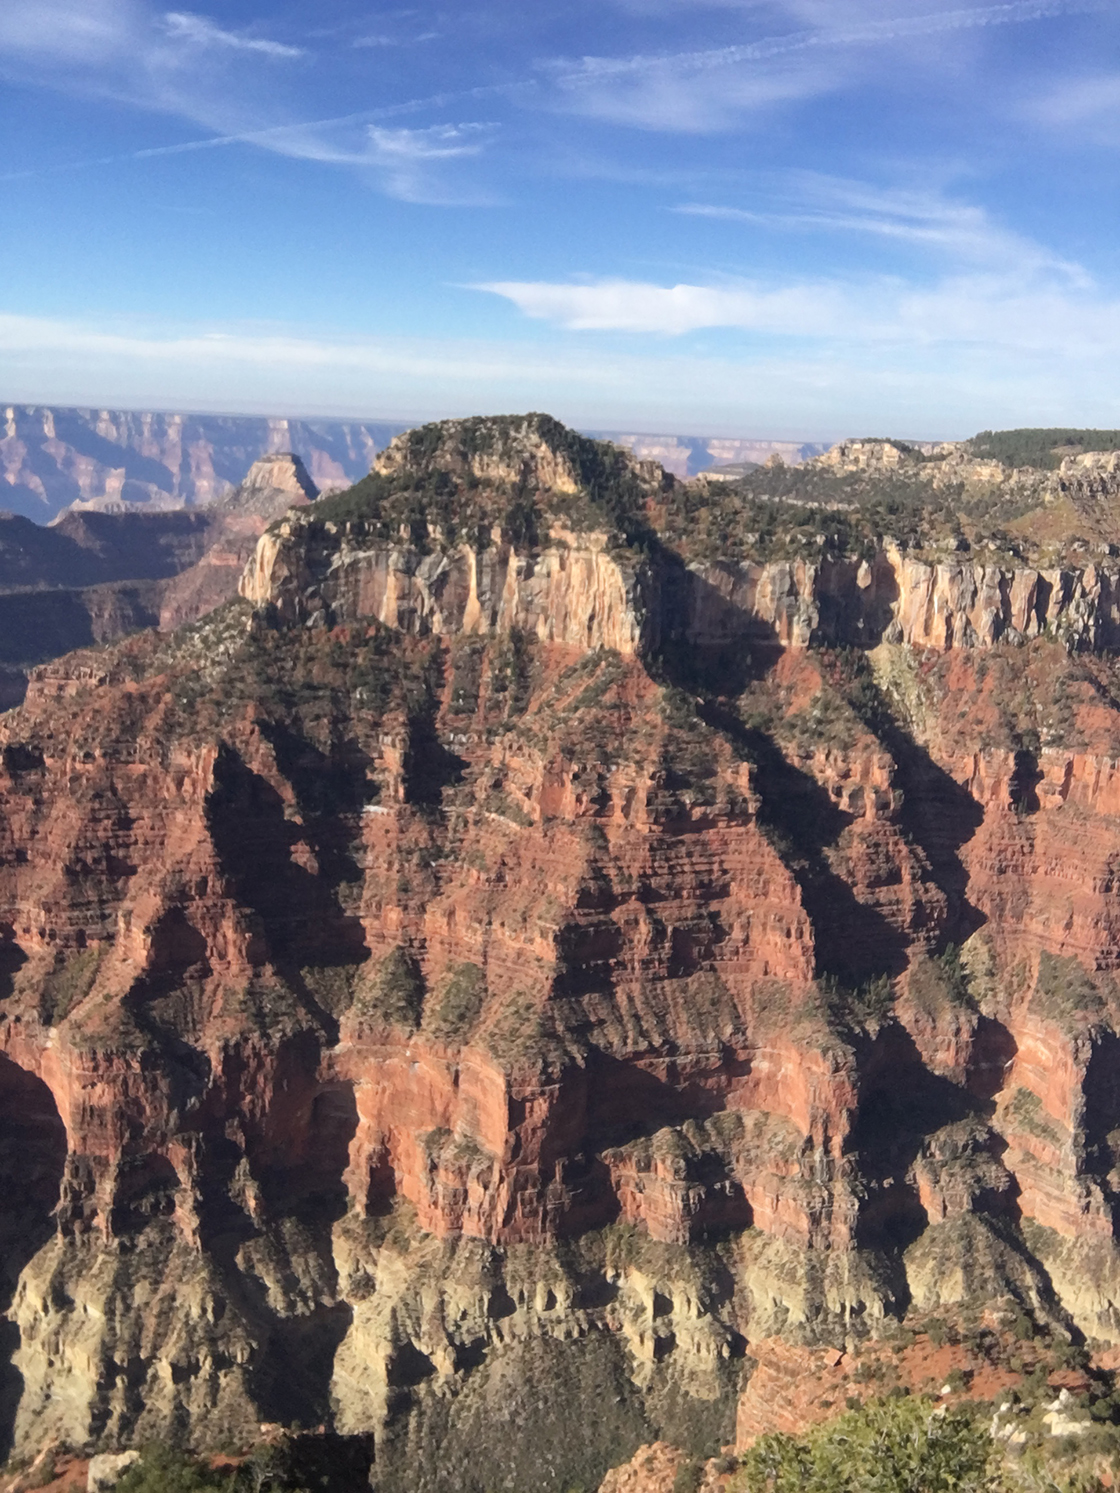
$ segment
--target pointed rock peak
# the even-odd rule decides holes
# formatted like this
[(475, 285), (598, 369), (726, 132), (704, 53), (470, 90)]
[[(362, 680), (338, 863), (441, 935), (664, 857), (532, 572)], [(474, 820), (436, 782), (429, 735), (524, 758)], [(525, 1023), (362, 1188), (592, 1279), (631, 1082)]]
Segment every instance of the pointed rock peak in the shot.
[(266, 489), (290, 493), (294, 502), (311, 501), (318, 497), (318, 489), (311, 478), (301, 458), (293, 452), (274, 452), (266, 455), (254, 462), (241, 485), (241, 491), (258, 491)]
[(208, 506), (209, 511), (223, 515), (261, 519), (270, 522), (293, 507), (305, 506), (318, 498), (318, 490), (299, 456), (288, 451), (265, 455), (253, 463), (246, 477), (239, 486)]

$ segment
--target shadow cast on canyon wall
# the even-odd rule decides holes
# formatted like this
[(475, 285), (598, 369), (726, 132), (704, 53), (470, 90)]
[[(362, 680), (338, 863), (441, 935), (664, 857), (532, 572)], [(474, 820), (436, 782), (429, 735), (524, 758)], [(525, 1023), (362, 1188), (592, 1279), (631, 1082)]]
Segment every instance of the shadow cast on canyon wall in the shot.
[[(850, 1141), (865, 1188), (857, 1221), (856, 1242), (861, 1247), (878, 1252), (888, 1271), (897, 1315), (904, 1317), (911, 1303), (905, 1253), (932, 1224), (917, 1185), (916, 1167), (929, 1166), (935, 1193), (948, 1175), (950, 1192), (967, 1180), (970, 1157), (988, 1157), (1002, 1166), (1008, 1142), (988, 1125), (995, 1112), (994, 1097), (1002, 1087), (1017, 1046), (1009, 1031), (998, 1021), (980, 1017), (964, 1086), (929, 1069), (909, 1032), (896, 1021), (888, 1021), (860, 1049), (860, 1099)], [(1021, 1260), (1038, 1299), (1051, 1317), (1061, 1321), (1075, 1343), (1084, 1339), (1057, 1295), (1048, 1271), (1023, 1236), (1018, 1183), (1013, 1173), (1003, 1171), (1003, 1181), (978, 1179), (969, 1189), (968, 1210), (1007, 1252)], [(1100, 1124), (1114, 1124), (1120, 1086), (1109, 1066), (1117, 1061), (1117, 1053), (1104, 1052), (1101, 1065), (1108, 1093)], [(1023, 1310), (1032, 1312), (1030, 1296), (1010, 1277), (1005, 1285)]]
[[(798, 880), (816, 935), (818, 973), (853, 981), (901, 974), (908, 962), (908, 936), (873, 907), (861, 903), (843, 877), (831, 868), (828, 855), (855, 818), (838, 807), (824, 787), (810, 774), (790, 760), (772, 733), (744, 722), (733, 702), (754, 681), (764, 679), (783, 653), (774, 627), (756, 624), (735, 636), (715, 637), (701, 646), (689, 641), (682, 628), (664, 640), (654, 665), (656, 677), (696, 699), (698, 715), (710, 728), (721, 733), (754, 768), (754, 782), (760, 796), (758, 822)], [(961, 943), (984, 922), (984, 915), (966, 899), (968, 875), (959, 851), (981, 825), (983, 812), (966, 787), (956, 782), (899, 723), (859, 653), (848, 701), (863, 724), (893, 758), (895, 782), (902, 791), (899, 818), (903, 831), (923, 850), (934, 880), (946, 899), (948, 912), (940, 944)], [(719, 590), (709, 587), (723, 611), (735, 610)], [(860, 642), (864, 648), (878, 641), (874, 627)], [(710, 583), (692, 575), (690, 585), (701, 590)], [(880, 620), (885, 627), (891, 609), (885, 603)], [(829, 626), (844, 631), (836, 617)]]
[[(55, 1215), (67, 1159), (67, 1135), (53, 1096), (45, 1083), (4, 1056), (0, 1056), (0, 1189), (5, 1203), (0, 1213), (0, 1312), (9, 1309), (21, 1271), (55, 1233)], [(11, 1360), (19, 1344), (19, 1328), (7, 1318), (0, 1318), (0, 1460), (11, 1451), (14, 1422), (23, 1388), (22, 1377)]]
[[(565, 1193), (561, 1231), (571, 1238), (618, 1221), (623, 1211), (615, 1171), (632, 1177), (640, 1189), (648, 1181), (670, 1198), (680, 1186), (687, 1190), (689, 1199), (680, 1219), (690, 1241), (710, 1240), (751, 1227), (754, 1215), (740, 1182), (733, 1174), (726, 1157), (715, 1149), (700, 1149), (682, 1141), (680, 1128), (703, 1123), (724, 1109), (724, 1098), (699, 1084), (677, 1083), (671, 1073), (663, 1076), (593, 1048), (582, 1066), (568, 1073), (563, 1123), (542, 1147), (542, 1171), (553, 1169)], [(665, 1168), (655, 1161), (649, 1143), (664, 1131), (676, 1132), (665, 1137), (672, 1178), (657, 1175)]]
[(854, 823), (854, 816), (840, 809), (822, 785), (808, 773), (791, 763), (769, 734), (745, 726), (731, 710), (717, 702), (706, 702), (698, 711), (707, 724), (731, 738), (754, 768), (754, 782), (759, 794), (758, 824), (795, 876), (814, 929), (818, 976), (828, 975), (856, 982), (885, 974), (894, 978), (907, 966), (907, 938), (879, 910), (859, 901), (849, 883), (833, 869), (825, 852), (839, 842), (844, 830)]
[[(306, 1257), (300, 1275), (314, 1259), (330, 1298), (338, 1291), (331, 1226), (347, 1212), (348, 1196), (344, 1176), (359, 1117), (352, 1083), (316, 1081), (317, 1045), (304, 1033), (289, 1044), (291, 1073), (280, 1077), (279, 1089), (299, 1098), (298, 1111), (308, 1115), (302, 1133), (293, 1134), (291, 1114), (277, 1115), (269, 1133), (258, 1136), (246, 1157), (258, 1182), (263, 1209), (257, 1228), (271, 1236), (273, 1250), (281, 1260), (292, 1250)], [(282, 1314), (272, 1303), (273, 1294), (244, 1262), (238, 1268), (240, 1289), (251, 1298), (256, 1319), (267, 1324), (267, 1343), (252, 1377), (253, 1392), (263, 1419), (288, 1424), (330, 1424), (332, 1409), (330, 1390), (335, 1356), (352, 1323), (353, 1309), (346, 1301), (321, 1301), (309, 1311), (299, 1308)], [(278, 1279), (284, 1279), (291, 1265), (281, 1267)]]
[[(356, 966), (369, 958), (361, 920), (345, 910), (338, 889), (343, 881), (357, 881), (361, 876), (351, 850), (360, 833), (355, 811), (357, 788), (344, 770), (326, 774), (317, 787), (315, 749), (288, 739), (284, 728), (272, 728), (283, 742), (280, 754), (293, 766), (297, 804), (302, 793), (309, 809), (301, 824), (293, 823), (276, 788), (248, 765), (236, 750), (223, 742), (215, 762), (213, 787), (206, 804), (208, 826), (223, 873), (228, 877), (240, 902), (251, 913), (259, 937), (251, 955), (255, 963), (271, 962), (332, 1042), (337, 1041), (338, 1019), (323, 1008), (301, 972), (308, 967)], [(298, 863), (293, 852), (302, 843), (314, 858), (317, 871)]]
[(965, 784), (958, 783), (898, 721), (864, 659), (860, 673), (858, 689), (851, 691), (850, 702), (864, 725), (879, 741), (894, 760), (896, 785), (902, 790), (901, 827), (924, 852), (937, 885), (946, 896), (948, 913), (940, 944), (962, 944), (986, 922), (986, 916), (967, 899), (968, 873), (960, 852), (984, 822), (984, 812)]
[(885, 1023), (862, 1058), (860, 1078), (860, 1099), (850, 1142), (860, 1158), (860, 1172), (868, 1187), (857, 1225), (857, 1241), (862, 1247), (900, 1254), (924, 1232), (929, 1220), (910, 1175), (930, 1135), (978, 1113), (979, 1103), (966, 1090), (927, 1068), (911, 1035), (897, 1021)]
[[(681, 568), (665, 578), (663, 600), (676, 625), (666, 627), (652, 668), (656, 676), (697, 700), (700, 718), (727, 737), (753, 765), (761, 800), (759, 820), (796, 875), (817, 934), (819, 971), (852, 980), (901, 973), (907, 963), (906, 938), (874, 909), (861, 904), (825, 856), (853, 820), (839, 809), (813, 777), (788, 760), (774, 736), (744, 723), (732, 703), (753, 683), (765, 678), (785, 651), (777, 625), (760, 619), (704, 576)], [(840, 649), (851, 677), (843, 693), (857, 716), (893, 759), (895, 784), (902, 790), (899, 822), (906, 835), (921, 848), (949, 909), (939, 943), (963, 943), (986, 919), (967, 899), (968, 874), (960, 853), (982, 823), (983, 811), (966, 787), (956, 781), (900, 723), (872, 674), (863, 652), (883, 641), (899, 593), (892, 572), (877, 574), (865, 595), (856, 583), (857, 566), (850, 562), (827, 562), (822, 569), (810, 639), (813, 645)], [(1022, 809), (1029, 813), (1037, 803), (1032, 763), (1017, 764)], [(791, 630), (798, 607), (789, 600), (786, 631)]]
[[(685, 567), (678, 556), (662, 550), (659, 582), (663, 622), (658, 652), (659, 667), (695, 692), (731, 697), (765, 674), (788, 645), (782, 638), (796, 637), (814, 647), (872, 649), (884, 640), (900, 594), (896, 576), (888, 564), (873, 567), (873, 585), (861, 588), (857, 583), (859, 561), (822, 559), (812, 598), (802, 598), (794, 588), (795, 564), (775, 561), (769, 567), (777, 582), (785, 570), (786, 592), (770, 598), (776, 620), (767, 620), (752, 609), (753, 594), (745, 583), (747, 568), (717, 561), (707, 567), (708, 573)], [(722, 587), (708, 577), (722, 574)]]
[(254, 1328), (258, 1343), (249, 1380), (262, 1420), (307, 1425), (331, 1422), (330, 1386), (335, 1355), (352, 1322), (352, 1310), (338, 1295), (331, 1228), (347, 1212), (348, 1192), (344, 1177), (359, 1117), (352, 1083), (320, 1079), (320, 1045), (315, 1033), (305, 1030), (284, 1041), (276, 1053), (271, 1085), (272, 1103), (253, 1119), (252, 1092), (260, 1077), (245, 1054), (229, 1051), (207, 1113), (200, 1117), (195, 1183), (200, 1243), (219, 1271), (230, 1298)]
[(1010, 1031), (1001, 1021), (980, 1014), (977, 1019), (967, 1078), (967, 1088), (986, 1106), (985, 1113), (990, 1112), (995, 1098), (1005, 1085), (1006, 1077), (1019, 1049)]
[(1015, 752), (1014, 766), (1008, 785), (1009, 805), (1021, 815), (1034, 815), (1041, 808), (1036, 788), (1044, 779), (1035, 753), (1026, 749), (1020, 749)]
[(1114, 1237), (1120, 1237), (1120, 1187), (1116, 1186), (1120, 1167), (1120, 1037), (1110, 1031), (1102, 1031), (1095, 1038), (1083, 1085), (1084, 1098), (1085, 1168), (1098, 1182), (1111, 1211)]

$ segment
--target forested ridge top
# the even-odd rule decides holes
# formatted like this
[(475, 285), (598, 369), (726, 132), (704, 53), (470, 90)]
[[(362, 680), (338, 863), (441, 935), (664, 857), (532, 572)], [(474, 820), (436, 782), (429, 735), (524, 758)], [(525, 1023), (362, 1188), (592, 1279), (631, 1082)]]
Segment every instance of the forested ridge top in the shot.
[(1066, 458), (1089, 452), (1108, 452), (1120, 450), (1120, 430), (1090, 429), (1056, 427), (1052, 428), (1025, 428), (996, 431), (986, 429), (962, 444), (973, 456), (992, 458), (1012, 467), (1032, 467), (1044, 470), (1056, 470)]
[(546, 414), (434, 422), (394, 438), (362, 481), (317, 503), (299, 522), (322, 534), (333, 525), (358, 524), (372, 539), (407, 542), (425, 551), (466, 543), (484, 549), (498, 533), (517, 546), (534, 548), (557, 530), (605, 530), (623, 544), (647, 552), (656, 544), (690, 561), (834, 557), (867, 558), (886, 543), (936, 558), (971, 553), (993, 563), (1061, 564), (1120, 545), (1120, 470), (1107, 453), (1120, 449), (1120, 432), (1065, 430), (986, 431), (966, 442), (921, 444), (882, 437), (845, 441), (795, 467), (775, 460), (728, 480), (705, 475), (684, 481), (610, 443), (582, 436)]

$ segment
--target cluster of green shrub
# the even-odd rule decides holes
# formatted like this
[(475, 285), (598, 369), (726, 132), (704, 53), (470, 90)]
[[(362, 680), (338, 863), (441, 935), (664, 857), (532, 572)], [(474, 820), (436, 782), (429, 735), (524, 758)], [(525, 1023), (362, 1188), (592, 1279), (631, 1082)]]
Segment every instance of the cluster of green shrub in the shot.
[(926, 1397), (903, 1395), (876, 1399), (800, 1437), (777, 1434), (764, 1436), (745, 1454), (729, 1484), (730, 1493), (994, 1493), (997, 1483), (994, 1446), (987, 1429), (970, 1408), (939, 1406)]
[(143, 1448), (139, 1460), (126, 1470), (116, 1485), (117, 1493), (363, 1493), (368, 1487), (372, 1451), (366, 1438), (294, 1431), (275, 1441), (262, 1442), (247, 1454), (215, 1467), (212, 1460), (160, 1442)]
[[(372, 474), (347, 491), (319, 500), (304, 521), (312, 526), (358, 521), (382, 540), (406, 538), (424, 553), (435, 543), (467, 542), (485, 549), (496, 522), (516, 544), (539, 544), (550, 517), (560, 517), (574, 529), (613, 529), (630, 546), (649, 553), (664, 542), (690, 558), (771, 559), (804, 555), (869, 555), (885, 534), (919, 549), (960, 537), (962, 518), (984, 529), (981, 543), (1014, 552), (1014, 543), (998, 526), (1020, 517), (1037, 502), (1031, 491), (976, 491), (959, 482), (929, 483), (930, 469), (942, 460), (902, 441), (890, 441), (907, 459), (897, 468), (840, 472), (818, 464), (759, 466), (735, 481), (709, 485), (664, 480), (659, 493), (636, 473), (631, 457), (617, 447), (579, 435), (545, 414), (430, 424), (408, 433), (408, 465), (392, 475)], [(1054, 470), (1064, 457), (1083, 451), (1120, 449), (1120, 431), (1055, 428), (981, 432), (964, 445), (969, 454), (1019, 468)], [(503, 483), (481, 480), (471, 468), (478, 455), (494, 456), (514, 468), (527, 434), (541, 441), (577, 474), (578, 492), (541, 495), (524, 478)], [(650, 517), (656, 504), (656, 532)]]

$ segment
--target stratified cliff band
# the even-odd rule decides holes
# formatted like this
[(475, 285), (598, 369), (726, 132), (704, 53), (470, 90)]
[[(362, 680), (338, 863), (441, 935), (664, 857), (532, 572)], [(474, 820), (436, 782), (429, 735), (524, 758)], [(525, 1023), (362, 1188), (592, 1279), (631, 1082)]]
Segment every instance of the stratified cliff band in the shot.
[(730, 1440), (759, 1343), (844, 1347), (907, 1315), (981, 1307), (1120, 1344), (1120, 994), (1117, 990), (1120, 570), (1106, 534), (1116, 461), (1084, 455), (1047, 474), (1000, 473), (965, 454), (856, 442), (818, 460), (797, 494), (687, 484), (537, 416), (447, 423), (396, 438), (356, 489), (289, 514), (261, 538), (235, 601), (194, 626), (73, 655), (33, 671), (26, 703), (2, 719), (0, 930), (5, 1293), (18, 1337), (5, 1393), (15, 1443), (122, 1446), (169, 1435), (203, 1446), (250, 1439), (262, 1420), (373, 1434), (377, 1486), (389, 1490), (585, 1487), (657, 1435), (708, 1456)]

